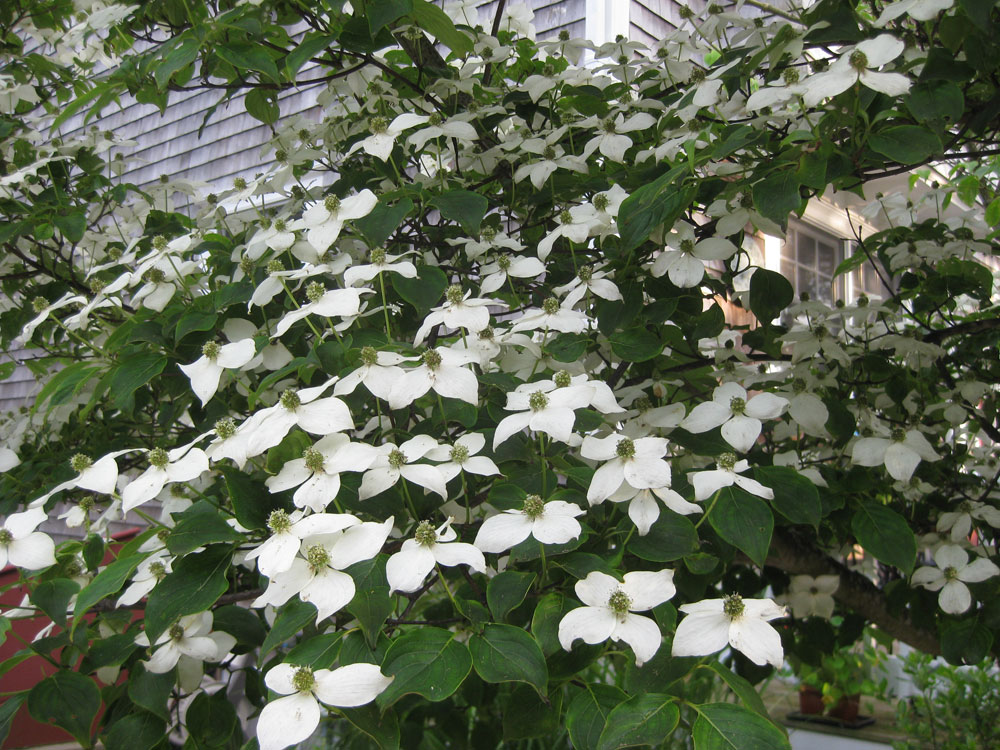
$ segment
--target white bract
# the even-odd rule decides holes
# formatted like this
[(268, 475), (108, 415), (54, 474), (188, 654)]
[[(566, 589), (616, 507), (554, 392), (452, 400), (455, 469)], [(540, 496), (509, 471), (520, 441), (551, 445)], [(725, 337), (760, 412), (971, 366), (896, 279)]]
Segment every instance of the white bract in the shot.
[(46, 520), (48, 514), (41, 508), (33, 508), (7, 516), (0, 528), (0, 570), (9, 564), (22, 568), (32, 570), (42, 569), (55, 564), (54, 543), (47, 534), (35, 530), (39, 524)]
[(576, 583), (574, 589), (578, 597), (586, 606), (572, 610), (560, 620), (558, 633), (560, 644), (568, 652), (577, 638), (591, 645), (610, 639), (627, 642), (636, 656), (636, 665), (640, 666), (654, 656), (661, 642), (661, 634), (655, 621), (650, 618), (632, 613), (649, 610), (670, 599), (675, 593), (672, 570), (666, 569), (659, 571), (625, 573), (622, 582), (602, 572), (594, 571)]
[(542, 544), (563, 544), (578, 537), (583, 530), (577, 518), (586, 512), (575, 504), (557, 500), (545, 502), (537, 495), (530, 495), (525, 498), (523, 510), (508, 510), (486, 519), (478, 532), (473, 544), (485, 553), (499, 553), (511, 548), (531, 536)]
[(714, 390), (712, 401), (698, 404), (679, 425), (691, 433), (701, 433), (720, 426), (723, 438), (736, 450), (744, 453), (749, 451), (761, 433), (763, 419), (773, 419), (778, 417), (788, 405), (787, 399), (767, 393), (761, 393), (749, 398), (746, 390), (736, 383), (730, 382), (719, 386)]
[(942, 610), (950, 614), (960, 614), (968, 610), (972, 603), (971, 594), (966, 584), (981, 582), (1000, 574), (1000, 568), (987, 558), (977, 558), (971, 562), (966, 551), (953, 543), (940, 546), (934, 553), (934, 562), (937, 567), (925, 566), (918, 568), (914, 573), (911, 580), (912, 584), (922, 586), (932, 591), (939, 591), (938, 602)]
[(757, 665), (770, 664), (779, 669), (783, 662), (783, 651), (779, 634), (767, 621), (786, 616), (785, 609), (769, 599), (744, 599), (736, 593), (723, 598), (706, 600), (681, 606), (679, 610), (687, 615), (679, 624), (673, 640), (672, 656), (700, 656), (714, 653), (729, 645), (740, 651)]
[(436, 529), (427, 521), (420, 521), (414, 533), (414, 538), (405, 540), (400, 551), (390, 557), (386, 565), (386, 575), (391, 592), (396, 591), (407, 593), (418, 590), (435, 565), (452, 566), (463, 564), (480, 573), (486, 573), (486, 562), (482, 551), (474, 545), (456, 541), (458, 535), (451, 527), (452, 518)]

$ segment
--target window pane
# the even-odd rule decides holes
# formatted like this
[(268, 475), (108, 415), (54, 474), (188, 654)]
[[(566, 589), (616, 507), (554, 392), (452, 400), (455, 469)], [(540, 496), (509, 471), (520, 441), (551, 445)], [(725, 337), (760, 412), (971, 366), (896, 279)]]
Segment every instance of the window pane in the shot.
[(818, 245), (818, 266), (820, 273), (828, 278), (832, 278), (834, 272), (838, 261), (838, 257), (837, 248), (831, 244), (820, 242)]
[(816, 262), (815, 240), (811, 237), (798, 232), (797, 237), (798, 263), (802, 265), (814, 267)]

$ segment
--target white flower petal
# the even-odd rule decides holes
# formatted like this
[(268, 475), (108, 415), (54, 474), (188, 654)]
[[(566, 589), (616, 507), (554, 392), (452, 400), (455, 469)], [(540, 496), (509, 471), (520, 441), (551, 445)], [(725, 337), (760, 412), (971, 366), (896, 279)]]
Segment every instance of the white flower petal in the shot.
[(509, 549), (527, 538), (532, 533), (532, 522), (523, 513), (513, 513), (505, 512), (486, 519), (480, 528), (473, 544), (485, 553), (498, 553)]
[(392, 681), (394, 677), (383, 675), (377, 665), (365, 663), (356, 663), (343, 666), (333, 671), (319, 670), (315, 673), (316, 685), (314, 689), (317, 698), (325, 704), (336, 707), (355, 707), (369, 703), (385, 690)]
[(660, 645), (662, 638), (659, 628), (653, 619), (641, 615), (627, 614), (616, 622), (613, 637), (617, 640), (622, 640), (629, 644), (636, 656), (636, 665), (640, 666), (654, 656)]
[(421, 545), (416, 544), (405, 548), (390, 557), (386, 565), (386, 574), (390, 589), (390, 593), (394, 591), (400, 591), (407, 593), (418, 590), (423, 583), (427, 575), (433, 570), (435, 562), (435, 556), (428, 548)]
[(266, 704), (258, 719), (256, 732), (260, 750), (279, 750), (306, 740), (315, 731), (320, 719), (320, 707), (313, 694), (297, 692)]
[(573, 642), (578, 638), (589, 644), (594, 644), (602, 642), (608, 639), (614, 631), (617, 621), (615, 614), (607, 607), (584, 606), (573, 610), (566, 614), (560, 621), (558, 633), (560, 644), (564, 650), (571, 650)]
[(779, 633), (767, 622), (745, 615), (731, 624), (729, 641), (733, 647), (740, 651), (757, 665), (771, 664), (777, 668), (781, 667), (783, 660), (783, 652)]

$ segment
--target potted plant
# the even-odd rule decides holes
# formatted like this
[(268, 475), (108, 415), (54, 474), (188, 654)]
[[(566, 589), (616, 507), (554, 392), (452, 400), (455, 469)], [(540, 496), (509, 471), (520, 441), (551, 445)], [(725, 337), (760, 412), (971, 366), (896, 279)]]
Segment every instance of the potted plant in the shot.
[(863, 640), (861, 643), (840, 647), (830, 654), (825, 654), (818, 665), (811, 665), (801, 662), (797, 665), (796, 672), (800, 679), (799, 696), (800, 713), (807, 715), (816, 715), (824, 713), (845, 723), (856, 722), (862, 694), (873, 695), (878, 694), (879, 688), (874, 676), (874, 667), (880, 662), (880, 652)]

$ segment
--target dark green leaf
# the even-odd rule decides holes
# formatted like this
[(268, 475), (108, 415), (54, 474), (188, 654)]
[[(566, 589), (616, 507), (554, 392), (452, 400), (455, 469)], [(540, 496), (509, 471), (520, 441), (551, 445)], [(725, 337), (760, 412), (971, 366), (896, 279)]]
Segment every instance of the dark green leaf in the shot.
[(66, 215), (54, 217), (53, 221), (66, 239), (75, 244), (82, 240), (87, 224), (86, 215), (81, 212), (74, 212)]
[(916, 558), (916, 541), (912, 530), (906, 520), (890, 508), (871, 502), (863, 502), (852, 518), (852, 529), (860, 545), (868, 552), (884, 563), (895, 566), (908, 575), (912, 572)]
[(6, 747), (5, 742), (9, 733), (11, 726), (18, 711), (21, 706), (27, 698), (27, 692), (22, 692), (8, 697), (4, 702), (0, 703), (0, 746)]
[(112, 725), (106, 739), (106, 750), (149, 750), (159, 744), (163, 738), (167, 727), (163, 719), (151, 713), (144, 711), (139, 711), (125, 716)]
[(658, 356), (663, 350), (663, 344), (656, 334), (642, 327), (634, 327), (618, 332), (612, 333), (609, 337), (612, 349), (617, 356), (624, 360), (632, 362), (642, 362), (650, 360)]
[(400, 746), (400, 733), (397, 716), (394, 711), (390, 710), (381, 713), (373, 703), (361, 707), (348, 709), (339, 709), (339, 713), (348, 721), (367, 736), (381, 750), (397, 750)]
[(200, 43), (194, 38), (181, 39), (177, 45), (170, 46), (153, 68), (153, 75), (158, 88), (162, 90), (166, 88), (170, 78), (173, 74), (191, 64), (196, 58), (200, 49)]
[(314, 32), (310, 32), (297, 47), (285, 57), (285, 69), (289, 78), (293, 78), (298, 71), (308, 60), (329, 47), (336, 39), (336, 35), (318, 35)]
[(262, 89), (254, 88), (245, 95), (244, 103), (247, 113), (264, 124), (274, 124), (280, 116), (280, 111), (278, 103), (278, 97), (276, 92)]
[(763, 500), (737, 487), (724, 487), (718, 491), (718, 499), (708, 513), (708, 520), (717, 533), (726, 541), (741, 550), (757, 565), (763, 566), (770, 544), (774, 520), (771, 511)]
[(135, 634), (129, 633), (111, 635), (103, 639), (94, 641), (87, 655), (90, 666), (97, 668), (104, 666), (118, 666), (124, 663), (128, 658), (139, 646), (135, 643)]
[(17, 363), (13, 361), (7, 361), (9, 362), (0, 363), (0, 381), (8, 379), (13, 374), (17, 367)]
[(128, 695), (134, 704), (143, 708), (164, 719), (168, 719), (169, 715), (167, 702), (173, 689), (175, 680), (174, 670), (161, 674), (147, 672), (141, 663), (132, 668), (128, 688)]
[(67, 609), (70, 598), (80, 590), (80, 583), (69, 579), (59, 578), (38, 583), (31, 592), (30, 597), (31, 602), (41, 609), (52, 621), (58, 624), (64, 623), (67, 616)]
[(931, 157), (942, 152), (943, 148), (940, 138), (935, 134), (925, 128), (911, 125), (900, 125), (890, 127), (872, 136), (868, 142), (872, 150), (896, 162), (909, 165), (922, 163)]
[(582, 356), (590, 342), (592, 338), (585, 334), (564, 333), (557, 336), (545, 345), (545, 349), (550, 356), (561, 362), (575, 362)]
[(769, 718), (768, 711), (759, 694), (748, 681), (717, 661), (711, 661), (699, 665), (700, 668), (711, 670), (721, 677), (737, 695), (746, 707), (764, 717)]
[(247, 529), (259, 529), (264, 528), (270, 512), (280, 507), (275, 497), (246, 474), (235, 467), (219, 466), (223, 474), (228, 495), (238, 522)]
[(403, 16), (412, 12), (413, 7), (412, 0), (374, 0), (365, 6), (365, 10), (371, 35), (374, 37), (382, 28)]
[(215, 48), (215, 53), (235, 68), (238, 74), (251, 70), (264, 74), (273, 81), (278, 81), (279, 75), (275, 62), (262, 45), (256, 45), (248, 43), (231, 41)]
[(386, 557), (382, 555), (375, 558), (357, 563), (347, 571), (355, 580), (356, 592), (354, 597), (347, 607), (348, 611), (358, 619), (369, 645), (374, 647), (383, 624), (394, 609), (394, 602), (390, 592), (385, 573)]
[(309, 622), (314, 621), (317, 613), (316, 607), (310, 603), (303, 602), (296, 598), (290, 601), (282, 607), (261, 649), (261, 659), (268, 655), (274, 648), (298, 634)]
[[(186, 715), (186, 727), (192, 738), (196, 740), (201, 747), (222, 747), (229, 741), (234, 731), (238, 732), (238, 717), (224, 690), (211, 695), (201, 691), (188, 707)], [(242, 743), (242, 732), (238, 738)]]
[(394, 676), (394, 680), (376, 700), (379, 707), (383, 710), (405, 695), (414, 693), (434, 702), (444, 700), (455, 692), (472, 669), (472, 658), (467, 647), (456, 639), (456, 634), (439, 628), (423, 627), (406, 632), (391, 643), (381, 667), (384, 674)]
[(608, 717), (598, 744), (598, 750), (613, 750), (640, 745), (659, 745), (666, 741), (678, 724), (680, 713), (673, 696), (654, 694), (647, 694), (633, 697), (614, 708)]
[(113, 402), (115, 407), (124, 411), (131, 411), (133, 393), (163, 371), (168, 361), (167, 357), (156, 352), (149, 351), (138, 353), (125, 357), (121, 364), (115, 369), (111, 380), (110, 389), (113, 394)]
[(693, 524), (685, 517), (666, 509), (645, 536), (633, 536), (628, 545), (628, 551), (641, 559), (656, 562), (666, 562), (676, 560), (686, 556), (695, 551), (698, 545), (698, 536)]
[(608, 716), (615, 707), (626, 700), (628, 696), (620, 689), (611, 685), (585, 683), (570, 703), (566, 716), (566, 726), (575, 750), (596, 750)]
[(800, 183), (796, 172), (787, 170), (771, 175), (754, 185), (752, 192), (753, 201), (756, 208), (762, 215), (783, 227), (786, 226), (790, 213), (798, 211), (802, 203), (799, 187)]
[(249, 647), (256, 647), (262, 645), (266, 637), (267, 632), (259, 617), (255, 612), (236, 605), (226, 605), (213, 611), (213, 630), (226, 632), (237, 638), (237, 643)]
[(942, 654), (950, 663), (958, 665), (978, 665), (982, 663), (992, 647), (994, 640), (993, 632), (975, 615), (959, 622), (945, 623), (941, 629), (941, 640)]
[(822, 505), (817, 488), (811, 481), (790, 467), (768, 466), (756, 466), (753, 473), (756, 480), (769, 487), (774, 491), (774, 497), (771, 503), (775, 509), (793, 523), (810, 525), (817, 528), (822, 516)]
[(29, 713), (37, 721), (62, 728), (74, 737), (80, 744), (90, 747), (90, 731), (101, 705), (100, 693), (95, 683), (89, 678), (76, 672), (60, 670), (38, 682), (30, 692), (27, 701)]
[(436, 267), (423, 265), (417, 265), (418, 274), (416, 278), (410, 279), (397, 274), (392, 274), (392, 282), (393, 286), (402, 298), (414, 306), (419, 312), (424, 313), (439, 302), (448, 284), (448, 278), (442, 270)]
[(964, 111), (964, 97), (960, 88), (954, 82), (933, 80), (918, 83), (913, 86), (904, 100), (907, 107), (918, 122), (939, 121), (946, 123), (952, 123), (960, 119)]
[(783, 275), (763, 268), (756, 268), (750, 279), (749, 304), (751, 310), (762, 324), (770, 324), (794, 300), (794, 291), (792, 286)]
[(643, 243), (656, 228), (662, 225), (671, 226), (689, 205), (694, 196), (694, 190), (690, 187), (683, 187), (677, 184), (685, 171), (685, 167), (677, 167), (635, 190), (621, 205), (617, 218), (617, 222), (621, 239), (621, 252), (626, 253), (636, 248)]
[(726, 703), (714, 703), (697, 706), (698, 717), (693, 727), (693, 738), (695, 750), (790, 750), (790, 743), (784, 731), (763, 717), (738, 705)]
[(157, 585), (149, 595), (145, 612), (145, 629), (150, 642), (155, 642), (164, 631), (180, 616), (206, 611), (228, 588), (227, 572), (232, 558), (232, 549), (226, 545), (213, 545), (200, 552), (190, 554), (178, 560), (169, 574)]
[(504, 571), (491, 578), (487, 586), (487, 602), (494, 618), (499, 621), (504, 619), (509, 612), (521, 604), (535, 579), (535, 573), (520, 573), (513, 571)]
[(437, 207), (444, 218), (457, 222), (469, 236), (478, 237), (481, 222), (489, 207), (488, 200), (483, 196), (467, 190), (458, 189), (452, 190), (435, 197), (430, 201), (430, 205)]
[(464, 55), (469, 53), (473, 50), (472, 42), (468, 36), (458, 30), (446, 13), (437, 6), (425, 0), (412, 0), (412, 17), (417, 26), (426, 31), (441, 43), (445, 45), (458, 55)]
[(189, 334), (193, 332), (214, 330), (218, 319), (218, 314), (214, 312), (205, 312), (193, 310), (184, 314), (177, 323), (175, 329), (175, 341), (179, 343)]
[(327, 669), (333, 665), (340, 651), (342, 632), (335, 632), (318, 635), (301, 642), (291, 649), (285, 657), (285, 663), (308, 666), (314, 669)]
[(42, 388), (36, 397), (34, 408), (36, 410), (49, 400), (49, 409), (66, 402), (83, 388), (89, 380), (101, 372), (102, 367), (86, 362), (76, 362), (57, 372)]
[(188, 515), (181, 519), (170, 532), (166, 542), (167, 549), (174, 555), (183, 555), (207, 544), (222, 542), (240, 542), (245, 537), (234, 529), (212, 508), (209, 512), (202, 512)]
[(542, 702), (529, 686), (518, 686), (510, 695), (503, 709), (503, 740), (507, 741), (533, 737), (549, 736), (558, 731), (560, 727), (562, 691), (554, 691), (548, 702)]
[(95, 577), (78, 595), (74, 609), (74, 623), (92, 606), (106, 597), (118, 592), (132, 573), (145, 558), (147, 554), (137, 553), (121, 557), (110, 564)]
[(398, 227), (404, 218), (413, 210), (414, 204), (408, 197), (403, 199), (391, 205), (380, 199), (372, 211), (366, 216), (355, 220), (354, 224), (365, 237), (373, 248), (383, 245)]
[(484, 681), (493, 683), (517, 681), (526, 682), (534, 686), (541, 696), (545, 694), (548, 677), (545, 659), (537, 642), (530, 635), (520, 628), (501, 624), (487, 624), (481, 634), (474, 634), (469, 641), (469, 649), (471, 653), (475, 670)]

